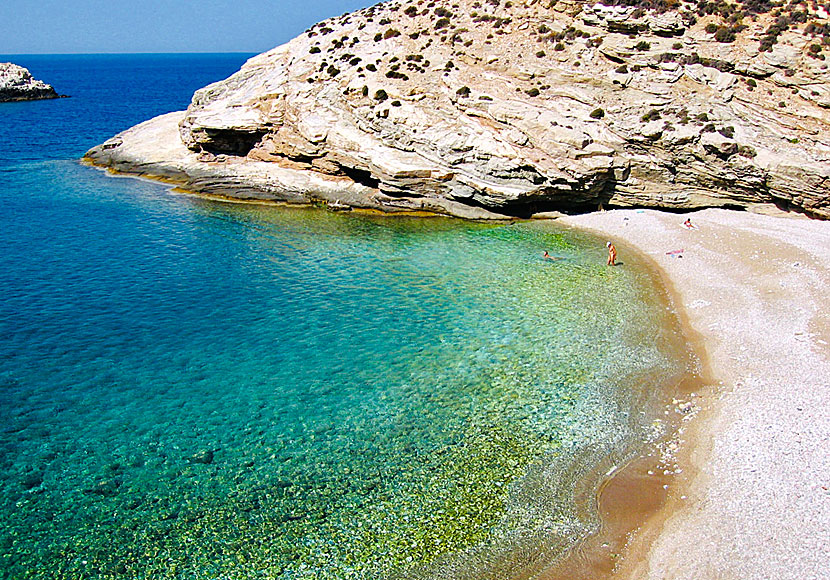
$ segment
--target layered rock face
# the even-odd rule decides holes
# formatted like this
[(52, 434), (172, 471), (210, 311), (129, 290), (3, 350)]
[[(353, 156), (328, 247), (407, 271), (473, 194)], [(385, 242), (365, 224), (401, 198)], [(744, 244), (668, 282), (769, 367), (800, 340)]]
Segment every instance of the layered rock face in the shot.
[(187, 112), (161, 116), (128, 131), (87, 153), (92, 162), (124, 171), (169, 178), (197, 191), (246, 198), (307, 202), (318, 200), (387, 211), (420, 210), (470, 217), (528, 216), (551, 210), (595, 209), (598, 205), (676, 208), (741, 207), (767, 202), (830, 219), (830, 74), (822, 52), (830, 40), (830, 21), (823, 6), (791, 4), (783, 10), (752, 0), (741, 3), (658, 3), (658, 9), (574, 2), (474, 0), (390, 1), (318, 24), (291, 42), (249, 60), (236, 75), (197, 91)]
[(12, 63), (0, 63), (0, 102), (21, 101), (60, 98), (60, 96), (53, 87), (39, 80), (34, 79), (28, 70)]

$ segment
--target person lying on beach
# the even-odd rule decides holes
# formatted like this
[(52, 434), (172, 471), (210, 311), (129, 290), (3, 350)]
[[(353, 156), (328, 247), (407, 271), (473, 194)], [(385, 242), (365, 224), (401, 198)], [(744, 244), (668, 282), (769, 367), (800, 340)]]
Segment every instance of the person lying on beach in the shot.
[(607, 263), (609, 265), (616, 266), (616, 260), (617, 254), (615, 246), (609, 240), (606, 245), (608, 249), (609, 255)]

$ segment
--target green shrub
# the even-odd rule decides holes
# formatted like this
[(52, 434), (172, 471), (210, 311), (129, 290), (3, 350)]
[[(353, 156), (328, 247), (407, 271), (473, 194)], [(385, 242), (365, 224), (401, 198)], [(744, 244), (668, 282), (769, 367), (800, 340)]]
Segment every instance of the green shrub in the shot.
[(385, 101), (388, 97), (388, 95), (385, 90), (381, 89), (377, 90), (374, 96), (375, 100), (381, 102)]
[(546, 54), (545, 52), (540, 50), (541, 51), (536, 52), (535, 56), (538, 58), (542, 58), (546, 56)]
[(451, 21), (447, 18), (441, 18), (435, 23), (434, 28), (435, 30), (439, 30), (448, 27)]
[(642, 122), (649, 122), (654, 120), (658, 120), (662, 117), (660, 111), (656, 109), (652, 109), (641, 117)]
[(715, 40), (722, 43), (731, 43), (736, 39), (736, 35), (733, 29), (726, 27), (721, 27), (717, 29), (714, 35)]
[(309, 49), (309, 53), (312, 54), (316, 54), (321, 52), (321, 49), (317, 46), (313, 46)]
[(597, 108), (590, 113), (590, 117), (596, 119), (600, 119), (604, 117), (605, 115), (605, 111), (601, 108)]
[(464, 86), (456, 90), (456, 94), (461, 97), (468, 97), (471, 93), (470, 87)]
[(383, 37), (383, 39), (388, 39), (399, 36), (402, 34), (397, 30), (395, 29), (388, 29), (384, 32)]
[(531, 97), (535, 97), (539, 96), (540, 92), (538, 88), (535, 87), (525, 91), (527, 95)]
[(615, 69), (615, 72), (621, 74), (626, 74), (629, 72), (626, 64), (621, 65)]
[(646, 41), (640, 41), (633, 47), (637, 50), (642, 51), (646, 51), (650, 49), (650, 45), (651, 44)]

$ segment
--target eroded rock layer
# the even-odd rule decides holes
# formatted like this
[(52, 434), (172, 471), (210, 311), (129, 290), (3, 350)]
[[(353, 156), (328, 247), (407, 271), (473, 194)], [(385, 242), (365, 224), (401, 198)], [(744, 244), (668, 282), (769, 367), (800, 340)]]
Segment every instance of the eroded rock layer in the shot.
[(251, 59), (234, 76), (197, 91), (187, 112), (159, 117), (123, 133), (86, 154), (95, 163), (123, 171), (169, 178), (197, 191), (237, 197), (302, 202), (317, 201), (389, 211), (420, 210), (470, 217), (527, 216), (547, 211), (614, 206), (642, 206), (678, 209), (712, 206), (743, 207), (766, 202), (830, 219), (830, 83), (823, 50), (830, 41), (830, 22), (825, 6), (792, 3), (783, 8), (756, 2), (657, 3), (655, 9), (574, 2), (438, 0), (391, 1), (318, 24), (288, 43)]

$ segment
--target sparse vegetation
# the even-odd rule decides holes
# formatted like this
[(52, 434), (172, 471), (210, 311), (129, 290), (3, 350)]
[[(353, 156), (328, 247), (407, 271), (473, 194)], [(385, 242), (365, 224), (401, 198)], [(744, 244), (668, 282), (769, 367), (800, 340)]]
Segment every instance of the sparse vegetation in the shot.
[(648, 122), (661, 119), (661, 115), (660, 111), (656, 109), (652, 109), (641, 117), (641, 121)]
[(745, 145), (739, 145), (737, 151), (738, 155), (748, 158), (753, 158), (757, 156), (757, 151), (753, 147)]

